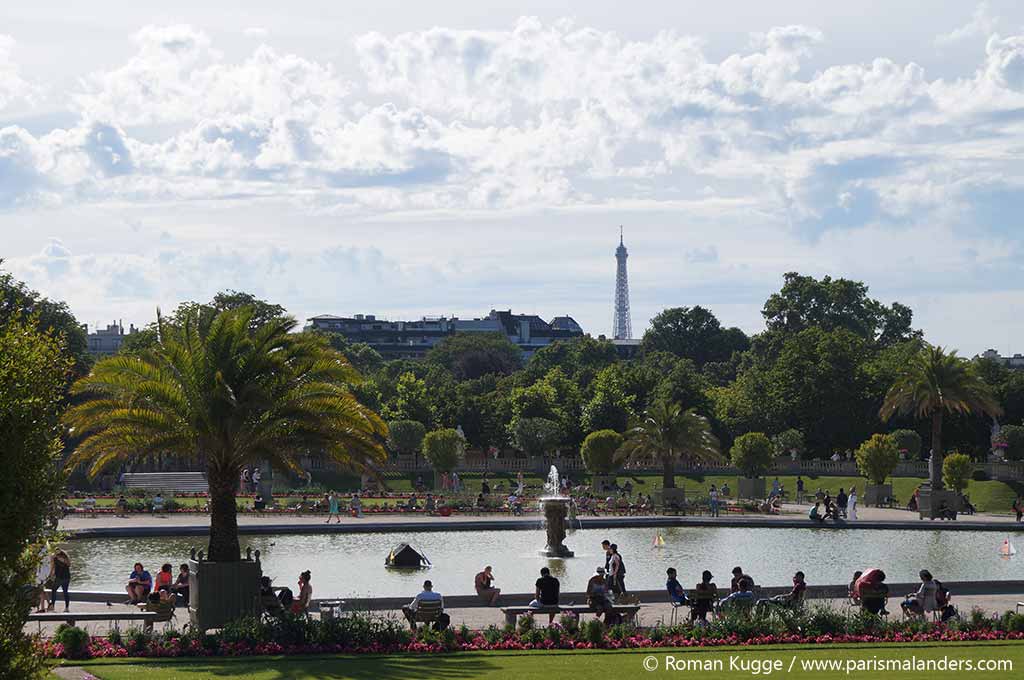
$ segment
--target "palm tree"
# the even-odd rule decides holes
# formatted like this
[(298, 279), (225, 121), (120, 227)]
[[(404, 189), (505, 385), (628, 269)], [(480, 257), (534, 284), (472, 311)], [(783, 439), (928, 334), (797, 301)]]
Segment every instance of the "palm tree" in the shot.
[(898, 376), (888, 391), (879, 414), (884, 423), (896, 414), (905, 415), (911, 414), (920, 419), (930, 418), (932, 458), (929, 477), (932, 489), (942, 489), (942, 465), (944, 452), (942, 446), (942, 428), (944, 413), (975, 414), (996, 417), (1002, 414), (1002, 410), (988, 385), (975, 374), (971, 365), (954, 351), (946, 353), (942, 347), (925, 346), (909, 363)]
[(101, 361), (71, 388), (77, 404), (67, 411), (66, 422), (82, 440), (68, 461), (69, 467), (88, 463), (91, 477), (113, 464), (164, 455), (205, 464), (210, 496), (209, 560), (234, 562), (240, 559), (235, 498), (241, 468), (268, 460), (275, 467), (299, 471), (299, 455), (305, 451), (322, 452), (329, 460), (362, 470), (387, 459), (382, 444), (388, 432), (382, 420), (353, 397), (348, 386), (360, 380), (356, 371), (317, 334), (291, 332), (296, 324), (292, 318), (275, 318), (259, 326), (252, 324), (252, 309), (243, 307), (202, 319), (199, 312), (186, 313), (177, 327), (158, 318), (159, 343), (135, 356), (116, 356)]
[(626, 440), (619, 452), (619, 459), (626, 461), (641, 461), (659, 458), (663, 466), (663, 488), (675, 489), (675, 465), (677, 461), (696, 462), (708, 462), (721, 460), (719, 441), (712, 433), (708, 420), (693, 409), (683, 410), (680, 404), (659, 400), (652, 404), (641, 418), (637, 419), (627, 431)]

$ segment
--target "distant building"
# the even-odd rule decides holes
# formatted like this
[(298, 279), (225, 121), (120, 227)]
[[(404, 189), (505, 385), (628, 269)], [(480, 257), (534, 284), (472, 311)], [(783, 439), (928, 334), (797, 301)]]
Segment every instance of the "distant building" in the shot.
[(131, 324), (126, 334), (123, 323), (119, 322), (107, 325), (105, 329), (97, 327), (93, 332), (89, 332), (87, 324), (82, 326), (87, 335), (89, 353), (98, 356), (109, 356), (119, 352), (126, 336), (136, 333), (137, 329)]
[(520, 347), (527, 359), (535, 351), (558, 340), (566, 340), (584, 336), (583, 328), (570, 316), (558, 316), (548, 322), (535, 315), (517, 315), (508, 310), (492, 310), (485, 318), (466, 319), (427, 316), (417, 321), (391, 321), (379, 319), (374, 315), (357, 314), (350, 317), (323, 315), (308, 318), (305, 330), (318, 330), (340, 334), (353, 343), (365, 343), (377, 350), (386, 359), (407, 358), (414, 359), (421, 358), (435, 345), (448, 336), (458, 333), (488, 332), (502, 334), (512, 343)]
[(1024, 355), (1017, 353), (1010, 357), (1002, 357), (999, 352), (990, 348), (980, 355), (981, 358), (992, 360), (1002, 364), (1007, 367), (1013, 369), (1024, 369)]

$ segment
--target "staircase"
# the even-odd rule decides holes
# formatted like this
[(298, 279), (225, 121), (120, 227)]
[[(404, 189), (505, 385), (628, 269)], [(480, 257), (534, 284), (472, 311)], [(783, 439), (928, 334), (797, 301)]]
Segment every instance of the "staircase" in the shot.
[(204, 473), (198, 472), (167, 472), (165, 473), (124, 473), (121, 484), (127, 489), (134, 488), (140, 488), (152, 491), (176, 492), (181, 493), (208, 493), (208, 484)]

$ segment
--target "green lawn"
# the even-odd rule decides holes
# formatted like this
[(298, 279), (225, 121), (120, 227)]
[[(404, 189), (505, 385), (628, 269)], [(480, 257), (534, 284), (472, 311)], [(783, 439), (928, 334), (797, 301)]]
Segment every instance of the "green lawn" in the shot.
[[(1019, 495), (1024, 495), (1024, 484), (1017, 482), (986, 481), (980, 482), (971, 480), (967, 492), (971, 500), (980, 511), (1004, 514), (1010, 514), (1014, 499)], [(738, 482), (735, 476), (709, 475), (676, 475), (677, 486), (685, 487), (688, 495), (697, 498), (706, 497), (710, 483), (720, 487), (726, 481), (734, 494)], [(866, 480), (860, 477), (804, 476), (805, 492), (812, 495), (819, 487), (835, 495), (841, 487), (848, 491), (854, 485), (863, 493)], [(632, 483), (634, 492), (652, 493), (662, 487), (662, 476), (654, 472), (635, 475), (618, 475), (619, 484)], [(894, 494), (901, 504), (905, 504), (923, 479), (906, 477), (890, 478)], [(393, 492), (412, 492), (414, 475), (388, 477), (388, 486)], [(502, 481), (505, 492), (515, 487), (516, 473), (489, 473), (488, 477), (492, 490)], [(482, 480), (480, 472), (461, 475), (467, 494), (474, 495), (480, 492)], [(791, 498), (795, 497), (796, 477), (785, 475), (778, 477)], [(525, 474), (525, 484), (534, 491), (542, 487), (544, 480), (537, 474)], [(174, 500), (186, 507), (202, 507), (207, 499), (183, 497)], [(299, 502), (299, 495), (285, 498), (277, 497), (278, 502), (290, 506)], [(113, 507), (114, 498), (101, 498), (97, 500), (97, 507)], [(359, 483), (356, 479), (354, 483), (332, 487), (344, 493), (350, 491)], [(364, 505), (368, 507), (386, 502), (378, 499), (366, 499)], [(81, 505), (82, 499), (73, 498), (68, 501), (72, 505)], [(768, 490), (774, 477), (770, 475), (766, 480)], [(249, 500), (239, 499), (247, 505)], [(312, 499), (318, 494), (311, 494)], [(424, 477), (429, 482), (429, 476)]]
[[(1012, 669), (978, 671), (978, 676), (1015, 677), (1024, 667), (1024, 642), (993, 642), (989, 643), (938, 643), (890, 645), (764, 646), (721, 649), (593, 651), (497, 652), (467, 653), (433, 656), (394, 655), (388, 656), (275, 657), (160, 660), (136, 660), (116, 659), (66, 663), (81, 666), (102, 680), (187, 680), (241, 678), (256, 680), (316, 680), (392, 678), (426, 680), (449, 680), (487, 678), (514, 678), (518, 680), (551, 680), (555, 678), (627, 678), (664, 677), (668, 657), (674, 658), (676, 666), (668, 671), (677, 677), (692, 676), (708, 680), (769, 675), (813, 679), (848, 677), (866, 679), (924, 680), (951, 673), (932, 670), (856, 670), (808, 668), (802, 664), (834, 660), (843, 664), (879, 660), (936, 660), (944, 658), (975, 663), (984, 660), (1005, 660), (1013, 664)], [(721, 670), (682, 670), (681, 663), (721, 663)], [(782, 664), (771, 673), (752, 674), (751, 664), (761, 664), (762, 669), (773, 662)], [(659, 665), (654, 674), (643, 670), (646, 657), (654, 657)], [(731, 660), (747, 669), (741, 672), (731, 667)]]

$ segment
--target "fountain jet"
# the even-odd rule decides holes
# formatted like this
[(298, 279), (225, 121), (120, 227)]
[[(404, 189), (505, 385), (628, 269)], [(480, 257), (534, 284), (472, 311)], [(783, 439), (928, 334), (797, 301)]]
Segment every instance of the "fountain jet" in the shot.
[(561, 494), (559, 475), (556, 467), (552, 465), (549, 471), (548, 479), (545, 485), (545, 494), (539, 500), (545, 520), (545, 526), (547, 538), (547, 544), (544, 550), (540, 551), (543, 556), (563, 558), (573, 557), (574, 553), (563, 544), (567, 530), (567, 521), (570, 498)]

